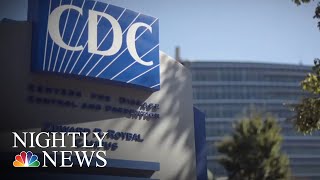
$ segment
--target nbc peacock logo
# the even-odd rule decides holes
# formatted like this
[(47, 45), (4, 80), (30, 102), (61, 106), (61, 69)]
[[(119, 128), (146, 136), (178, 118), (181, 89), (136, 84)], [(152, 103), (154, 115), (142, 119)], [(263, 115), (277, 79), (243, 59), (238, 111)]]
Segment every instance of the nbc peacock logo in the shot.
[(16, 167), (38, 167), (40, 166), (40, 162), (38, 160), (38, 156), (33, 154), (31, 151), (28, 151), (27, 153), (24, 151), (21, 152), (21, 153), (15, 156), (15, 161), (13, 162), (13, 166)]

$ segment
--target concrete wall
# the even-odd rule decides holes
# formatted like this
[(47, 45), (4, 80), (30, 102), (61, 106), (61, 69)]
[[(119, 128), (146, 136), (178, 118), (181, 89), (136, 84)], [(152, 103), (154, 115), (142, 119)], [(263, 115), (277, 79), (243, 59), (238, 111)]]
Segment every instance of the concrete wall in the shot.
[[(2, 86), (0, 90), (2, 122), (1, 127), (1, 152), (19, 152), (23, 149), (12, 149), (13, 139), (12, 131), (40, 131), (44, 123), (50, 122), (55, 124), (89, 128), (92, 129), (98, 127), (104, 130), (111, 129), (124, 132), (139, 133), (144, 140), (143, 142), (131, 142), (118, 140), (118, 149), (114, 151), (107, 151), (108, 158), (125, 160), (159, 162), (160, 170), (153, 173), (150, 178), (175, 180), (196, 179), (196, 167), (194, 133), (194, 125), (191, 80), (190, 73), (180, 64), (163, 53), (161, 53), (160, 71), (161, 75), (161, 90), (154, 93), (135, 88), (111, 84), (107, 82), (75, 77), (66, 77), (54, 74), (39, 74), (30, 72), (31, 54), (31, 25), (24, 22), (19, 23), (0, 23), (1, 48), (0, 58), (2, 62), (0, 68)], [(94, 111), (77, 108), (64, 107), (57, 105), (31, 103), (27, 100), (29, 96), (42, 96), (67, 100), (80, 104), (87, 102), (122, 107), (135, 108), (139, 110), (139, 106), (123, 105), (116, 100), (120, 97), (132, 98), (151, 103), (156, 103), (160, 105), (160, 109), (156, 113), (160, 114), (160, 119), (152, 119), (148, 120), (131, 118), (124, 114), (101, 111)], [(29, 84), (41, 85), (47, 87), (77, 90), (82, 93), (82, 97), (78, 98), (59, 95), (45, 95), (28, 91)], [(91, 92), (111, 96), (111, 102), (106, 102), (90, 99)], [(11, 167), (12, 163), (6, 166)]]

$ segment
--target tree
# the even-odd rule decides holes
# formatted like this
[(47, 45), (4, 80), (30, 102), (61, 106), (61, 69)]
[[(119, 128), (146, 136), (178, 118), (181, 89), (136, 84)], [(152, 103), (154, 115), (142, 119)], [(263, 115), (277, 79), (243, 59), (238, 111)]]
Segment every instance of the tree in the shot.
[(286, 180), (290, 178), (289, 160), (287, 156), (280, 151), (282, 141), (282, 137), (280, 133), (281, 129), (274, 118), (270, 116), (263, 118), (262, 115), (257, 114), (253, 114), (239, 122), (235, 126), (234, 132), (231, 137), (225, 139), (217, 145), (218, 152), (223, 153), (218, 163), (222, 164), (228, 173), (229, 179), (230, 180)]
[(311, 93), (310, 97), (303, 98), (302, 102), (298, 104), (293, 106), (293, 110), (297, 114), (290, 120), (293, 120), (295, 126), (298, 131), (305, 133), (311, 133), (311, 132), (316, 130), (320, 130), (320, 59), (316, 59), (314, 62), (314, 66), (312, 69), (312, 73), (309, 73), (305, 79), (301, 82), (301, 86), (304, 91), (307, 91)]
[[(301, 103), (293, 106), (293, 111), (295, 111), (296, 115), (290, 119), (294, 122), (295, 127), (298, 131), (306, 134), (309, 133), (309, 134), (316, 130), (320, 130), (320, 99), (319, 101), (320, 95), (320, 59), (316, 58), (314, 61), (314, 66), (312, 69), (312, 73), (308, 74), (304, 81), (301, 82), (301, 88), (305, 91), (311, 92), (312, 96), (302, 99)], [(320, 2), (318, 1), (314, 16), (313, 18), (320, 19)], [(298, 5), (305, 3), (310, 3), (312, 0), (291, 0)], [(318, 27), (320, 30), (320, 22), (318, 22)]]
[[(315, 9), (315, 13), (313, 17), (313, 18), (320, 19), (320, 2), (318, 2), (317, 7)], [(305, 3), (309, 3), (312, 1), (310, 0), (292, 0), (295, 4), (300, 5)], [(318, 22), (318, 27), (320, 30), (320, 22)], [(311, 0), (313, 1), (315, 0)]]

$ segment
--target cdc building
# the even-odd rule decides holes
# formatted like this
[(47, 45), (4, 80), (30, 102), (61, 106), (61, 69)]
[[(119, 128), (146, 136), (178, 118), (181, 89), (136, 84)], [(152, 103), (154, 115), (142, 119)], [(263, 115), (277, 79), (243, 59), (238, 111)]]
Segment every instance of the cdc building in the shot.
[(237, 120), (241, 119), (245, 113), (253, 108), (260, 111), (272, 113), (278, 120), (282, 128), (282, 132), (284, 139), (282, 146), (282, 150), (287, 153), (290, 159), (290, 163), (293, 176), (299, 179), (320, 179), (320, 133), (316, 132), (311, 135), (304, 135), (296, 131), (291, 123), (288, 119), (294, 116), (290, 104), (298, 103), (302, 98), (309, 95), (301, 90), (300, 83), (311, 70), (311, 66), (283, 64), (260, 63), (244, 62), (224, 62), (214, 61), (212, 62), (183, 62), (191, 70), (192, 76), (193, 97), (195, 105), (201, 110), (206, 113), (206, 128), (207, 152), (208, 168), (218, 177), (227, 175), (224, 169), (217, 161), (219, 156), (215, 144), (223, 139), (223, 137), (232, 134), (232, 124)]

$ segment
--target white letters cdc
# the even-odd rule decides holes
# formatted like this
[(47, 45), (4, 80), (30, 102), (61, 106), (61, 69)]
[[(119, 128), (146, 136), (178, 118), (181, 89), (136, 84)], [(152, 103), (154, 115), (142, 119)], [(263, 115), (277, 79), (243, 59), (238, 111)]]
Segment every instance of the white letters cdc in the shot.
[[(119, 23), (115, 18), (110, 15), (105, 13), (92, 10), (89, 10), (88, 29), (88, 52), (94, 54), (105, 56), (111, 56), (117, 53), (121, 48), (123, 41), (123, 33), (121, 27)], [(85, 49), (82, 45), (74, 47), (68, 45), (64, 42), (59, 29), (60, 19), (63, 12), (70, 9), (75, 10), (82, 15), (83, 11), (82, 9), (76, 6), (70, 5), (63, 5), (56, 8), (50, 15), (48, 21), (48, 30), (51, 37), (54, 42), (59, 46), (67, 50), (74, 51), (81, 51)], [(139, 27), (144, 27), (152, 33), (152, 28), (150, 25), (140, 22), (132, 23), (131, 27), (129, 27), (126, 39), (127, 47), (128, 51), (135, 61), (145, 66), (152, 66), (154, 61), (143, 61), (139, 56), (137, 52), (135, 41), (136, 41), (136, 33)], [(113, 33), (113, 40), (112, 44), (110, 48), (106, 50), (99, 50), (99, 44), (104, 43), (102, 42), (98, 44), (97, 40), (98, 32), (98, 17), (102, 17), (109, 21), (112, 27)]]

